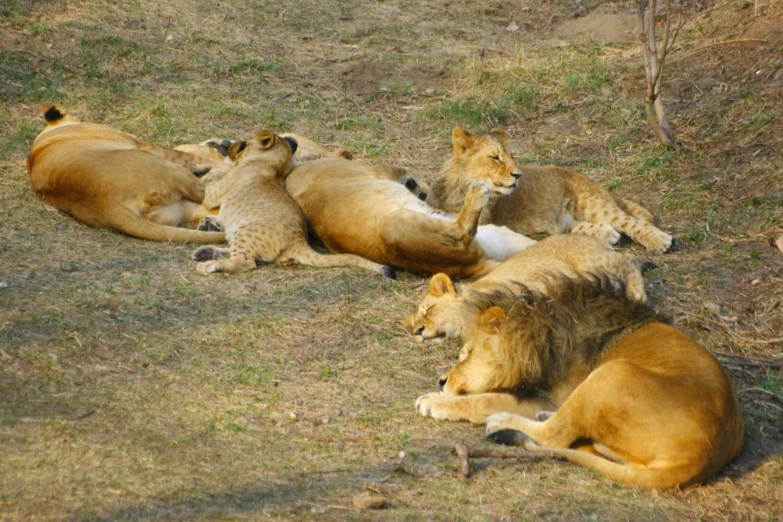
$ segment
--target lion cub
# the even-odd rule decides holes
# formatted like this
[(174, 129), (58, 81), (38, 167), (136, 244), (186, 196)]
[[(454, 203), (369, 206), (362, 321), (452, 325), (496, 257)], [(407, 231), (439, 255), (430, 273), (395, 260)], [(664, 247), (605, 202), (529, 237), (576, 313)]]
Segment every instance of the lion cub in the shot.
[(229, 152), (236, 162), (236, 166), (224, 173), (219, 173), (208, 179), (204, 204), (209, 208), (221, 207), (217, 217), (207, 216), (201, 226), (208, 228), (218, 225), (223, 228), (231, 247), (205, 246), (195, 251), (193, 259), (198, 262), (196, 269), (203, 274), (218, 272), (234, 273), (254, 269), (257, 262), (287, 264), (294, 262), (320, 267), (343, 266), (355, 266), (371, 269), (393, 279), (395, 273), (390, 268), (353, 255), (324, 255), (313, 250), (306, 241), (307, 233), (304, 216), (298, 205), (284, 189), (285, 178), (291, 170), (293, 153), (298, 145), (293, 139), (284, 139), (267, 130), (261, 130), (248, 142), (237, 142), (232, 145)]
[(432, 278), (427, 291), (412, 315), (408, 316), (405, 322), (420, 340), (440, 337), (457, 338), (476, 320), (478, 311), (472, 300), (477, 295), (488, 295), (518, 292), (522, 289), (545, 293), (554, 277), (580, 278), (586, 273), (602, 271), (613, 275), (623, 282), (628, 298), (643, 303), (648, 301), (641, 272), (636, 262), (630, 255), (616, 252), (610, 246), (596, 238), (579, 234), (559, 235), (547, 238), (512, 256), (486, 275), (458, 291), (448, 276), (441, 273)]
[(506, 226), (516, 232), (527, 235), (538, 233), (557, 234), (567, 232), (591, 235), (613, 244), (618, 241), (621, 232), (651, 251), (664, 252), (672, 245), (672, 237), (655, 227), (652, 214), (637, 204), (610, 194), (606, 189), (579, 173), (555, 166), (533, 166), (517, 167), (509, 151), (510, 137), (500, 128), (493, 129), (487, 134), (470, 133), (459, 127), (454, 127), (452, 135), (453, 155), (437, 179), (432, 183), (426, 201), (434, 207), (452, 213), (458, 211), (468, 189), (475, 181), (484, 180), (494, 189), (494, 196), (483, 212), (480, 222)]

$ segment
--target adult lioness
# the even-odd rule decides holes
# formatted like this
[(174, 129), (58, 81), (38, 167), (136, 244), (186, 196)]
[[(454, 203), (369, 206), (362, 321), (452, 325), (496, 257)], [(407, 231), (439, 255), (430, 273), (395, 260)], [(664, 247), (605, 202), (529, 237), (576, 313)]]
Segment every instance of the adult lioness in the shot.
[(530, 451), (549, 452), (598, 471), (621, 483), (656, 488), (665, 488), (701, 482), (719, 470), (740, 451), (743, 439), (743, 421), (733, 384), (717, 360), (707, 350), (664, 321), (650, 307), (627, 298), (621, 284), (607, 275), (592, 280), (560, 278), (547, 296), (531, 291), (485, 310), (471, 328), (456, 365), (438, 380), (444, 395), (433, 393), (418, 397), (415, 407), (422, 415), (443, 419), (486, 423), (490, 437), (501, 443), (521, 443)]
[(220, 242), (224, 240), (223, 232), (206, 232), (175, 227), (189, 221), (198, 222), (207, 212), (200, 204), (204, 196), (204, 185), (192, 172), (206, 172), (218, 162), (144, 142), (132, 136), (100, 124), (84, 123), (63, 114), (53, 106), (44, 106), (44, 116), (49, 125), (36, 137), (26, 165), (35, 192), (58, 209), (93, 227), (114, 229), (139, 238), (159, 241), (194, 242)]
[(561, 275), (574, 278), (587, 273), (602, 271), (613, 274), (624, 283), (628, 297), (641, 302), (647, 302), (642, 275), (637, 263), (629, 255), (616, 252), (608, 245), (596, 238), (579, 234), (558, 235), (551, 236), (512, 256), (488, 274), (458, 290), (446, 274), (436, 274), (431, 280), (427, 291), (413, 313), (406, 318), (406, 323), (421, 340), (443, 336), (452, 338), (460, 336), (466, 325), (473, 324), (480, 310), (471, 304), (474, 294), (491, 295), (495, 292), (511, 292), (520, 288), (545, 293), (552, 278)]
[(536, 242), (502, 227), (477, 227), (478, 218), (489, 197), (489, 188), (481, 181), (467, 191), (457, 216), (453, 217), (433, 209), (418, 199), (399, 181), (406, 176), (405, 168), (372, 166), (362, 162), (342, 159), (318, 159), (295, 167), (287, 179), (286, 188), (301, 206), (314, 231), (332, 252), (355, 254), (380, 264), (426, 273), (444, 272), (452, 276), (476, 276), (485, 274), (506, 258)]
[(665, 252), (672, 245), (672, 237), (654, 226), (652, 214), (637, 204), (612, 195), (604, 188), (581, 174), (556, 166), (516, 166), (509, 150), (509, 136), (501, 129), (493, 129), (489, 134), (472, 134), (456, 126), (452, 133), (453, 155), (441, 173), (431, 185), (426, 201), (434, 207), (453, 213), (469, 187), (478, 180), (487, 182), (494, 192), (489, 203), (483, 212), (480, 223), (502, 225), (522, 234), (546, 233), (553, 234), (568, 232), (592, 235), (613, 244), (619, 240), (620, 232), (652, 251)]
[(388, 277), (395, 277), (392, 269), (353, 255), (325, 255), (315, 251), (308, 245), (306, 224), (300, 208), (284, 188), (285, 178), (291, 170), (293, 153), (297, 148), (297, 142), (291, 138), (282, 138), (267, 130), (260, 130), (250, 141), (233, 143), (228, 154), (236, 160), (236, 166), (218, 179), (208, 184), (204, 204), (209, 207), (220, 207), (219, 215), (204, 218), (219, 224), (224, 230), (231, 247), (203, 246), (194, 253), (194, 260), (198, 261), (197, 271), (204, 274), (219, 272), (233, 273), (250, 270), (256, 267), (256, 262), (287, 264), (297, 262), (319, 267), (344, 266), (358, 266), (376, 271)]

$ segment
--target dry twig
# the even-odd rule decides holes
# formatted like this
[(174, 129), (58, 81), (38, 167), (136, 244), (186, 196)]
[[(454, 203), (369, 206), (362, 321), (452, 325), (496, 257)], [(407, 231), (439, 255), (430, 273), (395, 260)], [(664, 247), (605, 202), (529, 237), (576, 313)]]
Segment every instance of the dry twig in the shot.
[(535, 460), (544, 458), (550, 456), (545, 453), (530, 452), (522, 450), (514, 451), (499, 451), (475, 449), (471, 449), (463, 443), (459, 442), (452, 448), (451, 453), (458, 456), (460, 460), (460, 469), (459, 476), (464, 479), (468, 478), (472, 470), (472, 466), (470, 462), (470, 458), (492, 458), (526, 460)]

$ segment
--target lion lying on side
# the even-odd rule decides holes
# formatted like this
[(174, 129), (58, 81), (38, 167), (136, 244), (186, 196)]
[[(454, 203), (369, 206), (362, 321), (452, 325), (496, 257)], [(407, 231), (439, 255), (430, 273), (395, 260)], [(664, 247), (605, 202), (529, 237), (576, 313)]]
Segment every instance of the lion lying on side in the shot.
[(546, 294), (548, 283), (554, 275), (562, 275), (573, 278), (580, 277), (585, 273), (604, 271), (613, 275), (624, 282), (628, 298), (645, 303), (647, 299), (641, 272), (637, 264), (629, 255), (616, 252), (609, 246), (596, 238), (583, 235), (570, 234), (551, 236), (509, 258), (488, 274), (457, 291), (450, 278), (444, 274), (437, 274), (431, 279), (428, 290), (412, 314), (406, 318), (406, 323), (420, 340), (445, 336), (450, 338), (459, 337), (467, 325), (474, 324), (479, 310), (474, 306), (468, 306), (475, 294), (490, 295), (495, 292), (508, 292), (519, 288), (518, 283), (524, 284), (526, 289)]
[(485, 310), (469, 329), (458, 363), (438, 380), (444, 395), (434, 392), (417, 398), (416, 408), (422, 415), (442, 419), (486, 423), (490, 437), (499, 442), (522, 444), (527, 450), (551, 453), (600, 472), (619, 482), (653, 488), (666, 488), (702, 482), (727, 464), (741, 450), (744, 428), (735, 387), (717, 360), (704, 348), (667, 323), (648, 306), (628, 298), (619, 282), (607, 275), (591, 279), (557, 278), (547, 296), (531, 290)]
[(388, 277), (394, 277), (394, 272), (390, 268), (353, 255), (326, 255), (316, 252), (308, 245), (306, 224), (300, 208), (284, 188), (285, 178), (291, 170), (292, 154), (297, 149), (297, 142), (290, 138), (284, 139), (267, 130), (261, 130), (248, 142), (239, 142), (232, 144), (228, 154), (236, 161), (236, 166), (224, 174), (209, 181), (204, 204), (209, 208), (221, 208), (217, 217), (207, 217), (205, 226), (223, 227), (231, 248), (204, 245), (194, 253), (194, 260), (198, 261), (197, 271), (204, 274), (218, 272), (232, 273), (250, 270), (256, 267), (256, 262), (288, 264), (294, 262), (320, 267), (343, 266), (356, 266), (376, 271)]
[(204, 173), (220, 162), (144, 142), (132, 136), (100, 124), (84, 123), (63, 114), (53, 106), (44, 106), (44, 116), (49, 125), (36, 138), (27, 161), (27, 167), (33, 188), (37, 194), (58, 209), (93, 227), (114, 229), (139, 238), (158, 241), (195, 242), (220, 242), (224, 240), (223, 232), (206, 232), (175, 227), (187, 222), (198, 222), (208, 211), (201, 205), (204, 195), (204, 184), (192, 173)]
[(286, 188), (301, 206), (314, 231), (332, 252), (355, 254), (380, 264), (431, 274), (441, 272), (454, 276), (479, 276), (488, 272), (501, 261), (536, 242), (502, 227), (490, 226), (478, 227), (479, 214), (488, 201), (489, 189), (485, 183), (477, 183), (467, 191), (456, 218), (435, 210), (416, 197), (401, 182), (407, 175), (405, 168), (373, 166), (361, 162), (342, 159), (320, 159), (297, 166), (287, 178)]
[(538, 233), (556, 234), (568, 232), (592, 235), (613, 244), (617, 242), (622, 232), (649, 250), (664, 252), (672, 245), (672, 237), (654, 226), (653, 215), (637, 204), (610, 194), (606, 189), (581, 174), (556, 166), (526, 166), (518, 169), (511, 157), (508, 135), (501, 129), (493, 129), (489, 134), (472, 134), (456, 126), (452, 132), (453, 155), (437, 179), (432, 183), (426, 201), (434, 207), (449, 212), (454, 212), (470, 186), (477, 181), (486, 181), (495, 193), (485, 209), (480, 222), (506, 226), (512, 230), (527, 235)]

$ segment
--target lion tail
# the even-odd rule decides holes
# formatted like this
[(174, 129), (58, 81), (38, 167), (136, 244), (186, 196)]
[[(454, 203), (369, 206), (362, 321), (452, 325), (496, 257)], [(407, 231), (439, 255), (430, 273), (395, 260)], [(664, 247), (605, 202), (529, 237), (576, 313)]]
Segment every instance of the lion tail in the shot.
[(55, 127), (67, 123), (78, 123), (77, 119), (62, 112), (55, 106), (50, 104), (44, 104), (40, 106), (42, 113), (47, 124), (47, 128)]
[(613, 480), (627, 485), (644, 487), (654, 489), (665, 489), (694, 482), (699, 477), (699, 470), (698, 465), (691, 463), (662, 468), (639, 468), (613, 461), (592, 453), (575, 449), (541, 447), (534, 450), (565, 458), (571, 462), (594, 470), (603, 474)]
[(367, 269), (372, 270), (381, 274), (388, 278), (395, 279), (396, 274), (393, 268), (373, 262), (357, 255), (349, 254), (323, 254), (313, 250), (306, 241), (302, 241), (291, 248), (288, 253), (296, 262), (303, 264), (321, 268), (341, 266), (354, 266)]
[(128, 210), (124, 212), (114, 220), (112, 227), (128, 235), (142, 239), (155, 241), (183, 243), (187, 242), (202, 243), (225, 243), (225, 232), (211, 232), (182, 228), (159, 224), (148, 220)]

